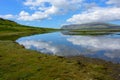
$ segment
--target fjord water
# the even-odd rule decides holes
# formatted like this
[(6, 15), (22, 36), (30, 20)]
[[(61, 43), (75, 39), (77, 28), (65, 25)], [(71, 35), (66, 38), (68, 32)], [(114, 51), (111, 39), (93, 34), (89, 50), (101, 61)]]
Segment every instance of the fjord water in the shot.
[(76, 56), (83, 55), (89, 57), (102, 59), (107, 61), (111, 61), (116, 63), (120, 63), (120, 35), (117, 33), (106, 35), (93, 36), (83, 35), (65, 35), (60, 32), (53, 32), (55, 33), (40, 34), (24, 37), (20, 38), (17, 40), (15, 41), (18, 43), (21, 45), (22, 45), (27, 49), (35, 50), (43, 53), (48, 54), (62, 56)]

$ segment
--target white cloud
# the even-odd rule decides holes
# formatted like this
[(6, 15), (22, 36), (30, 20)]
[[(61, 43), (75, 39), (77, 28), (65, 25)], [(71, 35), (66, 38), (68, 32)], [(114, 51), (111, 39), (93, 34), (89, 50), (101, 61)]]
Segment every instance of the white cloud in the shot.
[(116, 7), (110, 8), (101, 8), (95, 7), (97, 8), (93, 8), (87, 11), (83, 12), (79, 14), (74, 15), (70, 18), (67, 20), (67, 22), (80, 24), (84, 23), (95, 22), (104, 22), (109, 21), (120, 20), (120, 8)]
[(114, 58), (119, 58), (120, 60), (120, 52), (119, 51), (117, 52), (116, 50), (115, 52), (107, 53), (103, 54), (106, 56), (113, 59)]
[[(79, 10), (82, 12), (78, 14), (74, 14), (71, 18), (68, 19), (66, 24), (71, 23), (77, 23), (79, 24), (93, 22), (103, 22), (101, 21), (105, 22), (109, 21), (120, 20), (120, 0), (102, 0), (97, 2), (102, 2), (107, 4), (104, 7), (99, 5), (99, 4), (94, 1), (90, 3), (89, 3), (85, 0), (24, 0), (23, 3), (24, 6), (28, 9), (33, 10), (29, 12), (29, 10), (25, 11), (19, 11), (21, 12), (17, 15), (18, 16), (9, 14), (7, 15), (0, 15), (0, 17), (8, 19), (15, 18), (13, 19), (17, 18), (19, 20), (29, 21), (38, 20), (49, 19), (54, 15), (59, 15), (57, 14), (61, 15), (65, 14), (69, 12), (73, 12), (74, 11)], [(32, 12), (34, 13), (31, 13)]]
[(28, 12), (22, 11), (20, 12), (19, 19), (24, 20), (32, 21), (33, 20), (40, 20), (48, 18), (50, 18), (51, 15), (62, 14), (64, 14), (68, 12), (68, 11), (75, 10), (79, 9), (81, 6), (82, 0), (27, 0), (24, 2), (25, 3), (23, 4), (31, 9), (36, 11), (34, 13), (30, 15)]
[(23, 11), (21, 11), (18, 18), (20, 20), (28, 21), (37, 20), (42, 20), (48, 18), (48, 15), (38, 11), (39, 12), (36, 12), (31, 15), (27, 12)]
[[(73, 15), (70, 19), (67, 20), (67, 22), (74, 23), (80, 23), (78, 24), (84, 23), (95, 22), (99, 22), (103, 21), (103, 22), (107, 21), (111, 21), (118, 20), (120, 19), (120, 8), (118, 7), (120, 3), (120, 0), (113, 0), (103, 1), (106, 2), (108, 4), (112, 4), (116, 6), (110, 8), (108, 7), (103, 7), (105, 8), (99, 7), (98, 9), (97, 5), (98, 7), (97, 3), (94, 2), (90, 3), (85, 3), (84, 0), (26, 0), (26, 1), (22, 3), (30, 9), (34, 10), (36, 11), (32, 14), (24, 18), (24, 16), (20, 16), (20, 19), (23, 20), (30, 20), (28, 21), (36, 20), (40, 20), (44, 19), (49, 18), (52, 16), (50, 15), (63, 14), (64, 14), (72, 10), (80, 10), (81, 5), (83, 5), (83, 8), (87, 8), (90, 10), (86, 11), (81, 12), (83, 13)], [(39, 15), (38, 13), (39, 11)]]
[(120, 7), (120, 0), (109, 0), (105, 3), (110, 4), (112, 4), (116, 6)]
[(0, 15), (1, 18), (10, 19), (14, 18), (15, 16), (11, 14), (6, 14), (8, 15)]
[[(83, 0), (26, 0), (24, 3), (24, 5), (31, 7), (36, 7), (37, 9), (37, 7), (41, 8), (45, 8), (49, 7), (52, 8), (53, 6), (59, 9), (59, 10), (63, 10), (61, 9), (66, 10), (71, 10), (69, 9), (73, 10), (78, 9), (80, 7)], [(73, 5), (75, 6), (72, 6)]]
[(89, 9), (96, 7), (98, 7), (97, 3), (93, 2), (91, 3), (84, 3), (84, 5), (83, 5), (87, 11), (88, 8)]
[(24, 3), (24, 5), (29, 6), (39, 6), (43, 4), (44, 2), (48, 2), (50, 0), (24, 0), (26, 1), (22, 3)]

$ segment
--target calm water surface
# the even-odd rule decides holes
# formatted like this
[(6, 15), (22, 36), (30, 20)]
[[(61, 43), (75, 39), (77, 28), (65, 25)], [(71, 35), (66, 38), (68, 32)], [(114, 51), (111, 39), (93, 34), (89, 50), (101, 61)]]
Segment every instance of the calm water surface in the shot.
[(77, 56), (82, 55), (94, 58), (98, 58), (109, 61), (120, 63), (120, 35), (118, 33), (114, 34), (105, 35), (97, 36), (90, 36), (74, 35), (65, 35), (60, 32), (57, 32), (53, 33), (41, 34), (30, 36), (20, 38), (17, 40), (15, 41), (17, 42), (21, 45), (22, 45), (27, 49), (35, 50), (41, 52), (46, 53), (44, 54), (49, 54), (61, 56)]

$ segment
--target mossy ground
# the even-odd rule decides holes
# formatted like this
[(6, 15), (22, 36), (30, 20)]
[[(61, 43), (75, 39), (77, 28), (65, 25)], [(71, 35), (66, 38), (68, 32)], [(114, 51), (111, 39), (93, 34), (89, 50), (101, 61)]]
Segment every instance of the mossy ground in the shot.
[[(94, 63), (93, 64), (94, 60), (90, 62), (85, 60), (88, 60), (85, 58), (75, 58), (66, 58), (54, 56), (47, 55), (39, 53), (38, 52), (24, 49), (24, 47), (19, 45), (13, 41), (0, 41), (0, 80), (116, 80), (114, 79), (115, 77), (110, 75), (112, 74), (111, 73), (115, 72), (112, 67), (119, 68), (120, 66), (114, 64), (105, 62), (97, 61), (102, 63)], [(108, 66), (111, 64), (112, 68)], [(113, 73), (117, 75), (117, 74), (119, 73)], [(116, 77), (117, 79), (118, 77), (118, 76)], [(118, 70), (117, 68), (116, 71)], [(91, 60), (90, 58), (89, 60)]]

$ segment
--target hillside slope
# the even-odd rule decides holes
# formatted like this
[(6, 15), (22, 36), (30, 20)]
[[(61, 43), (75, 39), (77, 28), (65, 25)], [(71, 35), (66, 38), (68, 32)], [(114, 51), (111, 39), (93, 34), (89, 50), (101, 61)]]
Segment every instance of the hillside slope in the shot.
[(66, 25), (62, 26), (61, 30), (62, 29), (120, 29), (120, 25), (111, 24), (107, 23), (99, 23), (95, 22), (97, 23), (92, 23), (80, 24), (76, 24)]
[(19, 24), (13, 21), (0, 18), (0, 40), (7, 40), (5, 39), (10, 40), (8, 39), (12, 40), (10, 39), (14, 40), (22, 36), (25, 36), (38, 33), (42, 33), (54, 31), (57, 29), (46, 28), (42, 28), (38, 27), (40, 28), (36, 27), (28, 26)]
[(47, 28), (35, 27), (30, 26), (22, 25), (10, 20), (0, 18), (0, 31), (21, 31), (28, 30), (26, 31), (39, 30), (43, 30), (44, 31), (48, 29), (52, 29), (51, 28)]

